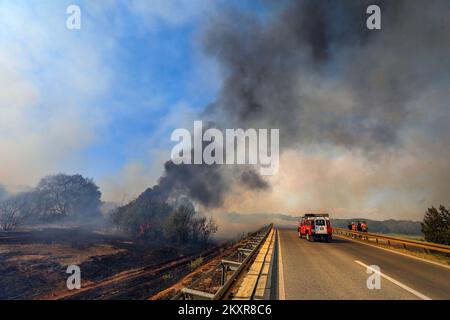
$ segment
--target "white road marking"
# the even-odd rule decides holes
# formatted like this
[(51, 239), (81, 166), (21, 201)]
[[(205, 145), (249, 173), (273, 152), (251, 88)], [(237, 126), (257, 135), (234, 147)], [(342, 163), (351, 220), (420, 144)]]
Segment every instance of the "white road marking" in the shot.
[(285, 287), (283, 266), (281, 248), (281, 242), (279, 233), (279, 229), (277, 229), (278, 255), (278, 299), (281, 300), (286, 300), (285, 291)]
[[(378, 270), (370, 269), (375, 273), (379, 274), (382, 277), (396, 285), (409, 292), (423, 300), (432, 300), (432, 299), (425, 295), (417, 291), (398, 281), (388, 276), (381, 272), (376, 271)], [(354, 262), (366, 268), (370, 268), (369, 266), (357, 260)]]
[(402, 253), (404, 252), (399, 252), (395, 250), (382, 247), (369, 243), (357, 240), (347, 237), (340, 235), (335, 234), (333, 237), (338, 237), (342, 239), (344, 239), (357, 243), (364, 245), (373, 247), (382, 250), (393, 253), (399, 255), (400, 255), (417, 260), (431, 264), (448, 269), (450, 270), (450, 266), (437, 262), (422, 258), (410, 254)]

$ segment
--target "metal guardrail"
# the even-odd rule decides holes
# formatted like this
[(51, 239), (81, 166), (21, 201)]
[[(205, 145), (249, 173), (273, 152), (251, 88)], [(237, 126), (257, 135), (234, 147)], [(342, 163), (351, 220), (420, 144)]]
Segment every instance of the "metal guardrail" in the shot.
[(261, 246), (254, 259), (251, 263), (245, 274), (243, 274), (242, 279), (236, 287), (237, 290), (233, 292), (232, 300), (269, 300), (271, 291), (271, 277), (272, 271), (275, 241), (275, 237), (276, 231), (272, 228), (269, 232), (264, 242)]
[(380, 240), (385, 241), (390, 247), (392, 243), (402, 244), (406, 250), (407, 246), (411, 247), (420, 248), (426, 250), (434, 251), (444, 253), (450, 253), (450, 246), (445, 245), (419, 241), (388, 236), (378, 234), (355, 231), (341, 228), (333, 228), (333, 233), (335, 234), (347, 236), (354, 238), (358, 238), (362, 240), (369, 241), (370, 239), (374, 239), (378, 245)]
[[(238, 251), (239, 255), (244, 258), (242, 262), (234, 261), (222, 260), (221, 266), (222, 268), (222, 286), (214, 294), (196, 290), (189, 288), (183, 288), (181, 291), (181, 296), (186, 300), (193, 300), (197, 299), (210, 300), (222, 300), (228, 293), (237, 279), (250, 264), (256, 254), (266, 239), (273, 227), (273, 224), (268, 225), (255, 234), (246, 244), (251, 244), (251, 249), (239, 248)], [(227, 277), (227, 271), (234, 271), (231, 275)]]

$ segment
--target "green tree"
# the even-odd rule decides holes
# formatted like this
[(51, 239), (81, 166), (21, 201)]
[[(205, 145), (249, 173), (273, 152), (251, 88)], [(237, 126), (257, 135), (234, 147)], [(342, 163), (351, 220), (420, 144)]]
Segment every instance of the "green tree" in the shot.
[(38, 196), (40, 202), (44, 205), (44, 209), (41, 213), (43, 220), (53, 221), (63, 218), (79, 218), (84, 217), (92, 218), (96, 216), (100, 216), (99, 208), (101, 203), (101, 194), (98, 187), (92, 180), (79, 175), (75, 175), (57, 174), (59, 175), (48, 176), (40, 180), (38, 185), (35, 190)]
[(116, 226), (118, 230), (129, 233), (135, 237), (143, 240), (158, 241), (168, 241), (174, 243), (190, 243), (207, 244), (211, 236), (217, 232), (218, 228), (213, 219), (205, 217), (196, 210), (194, 205), (189, 199), (182, 197), (170, 203), (168, 203), (166, 194), (157, 186), (153, 188), (149, 188), (136, 199), (125, 205), (116, 209), (111, 215), (112, 223)]
[(119, 230), (129, 233), (136, 237), (149, 240), (161, 240), (164, 236), (163, 223), (173, 210), (171, 206), (167, 204), (163, 196), (162, 196), (157, 188), (149, 188), (136, 199), (125, 205), (118, 208), (112, 215), (112, 221)]
[(196, 214), (196, 210), (192, 207), (185, 206), (181, 206), (176, 208), (166, 220), (164, 224), (164, 228), (166, 237), (174, 242), (183, 243), (190, 241), (191, 231), (191, 224)]
[(441, 205), (438, 210), (434, 207), (428, 209), (421, 224), (422, 232), (425, 236), (425, 240), (430, 242), (442, 244), (450, 245), (450, 210)]

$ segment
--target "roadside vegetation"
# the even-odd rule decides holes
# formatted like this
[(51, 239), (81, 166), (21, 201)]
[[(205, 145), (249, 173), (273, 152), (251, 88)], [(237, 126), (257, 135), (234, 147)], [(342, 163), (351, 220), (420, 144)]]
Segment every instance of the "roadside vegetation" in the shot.
[(446, 245), (450, 245), (450, 208), (448, 209), (441, 205), (438, 210), (435, 206), (428, 209), (421, 224), (422, 230), (426, 241)]
[(101, 204), (101, 194), (98, 187), (91, 179), (84, 178), (80, 175), (71, 175), (59, 174), (42, 178), (37, 186), (31, 190), (12, 195), (3, 192), (0, 201), (0, 229), (4, 231), (11, 231), (20, 225), (28, 225), (58, 223), (65, 224), (69, 223), (90, 224), (94, 221), (101, 218), (100, 208)]
[(179, 244), (207, 244), (213, 234), (217, 232), (218, 228), (214, 220), (203, 215), (198, 212), (191, 201), (182, 197), (176, 200), (169, 201), (167, 196), (163, 195), (157, 187), (146, 190), (138, 198), (123, 206), (112, 208), (108, 214), (102, 216), (101, 209), (103, 204), (101, 200), (101, 192), (93, 180), (79, 175), (59, 174), (42, 178), (35, 188), (28, 191), (10, 195), (4, 188), (0, 186), (0, 231), (12, 231), (21, 226), (44, 225), (56, 224), (93, 229), (100, 226), (109, 226), (134, 238), (147, 241), (161, 241)]
[(136, 199), (128, 204), (117, 209), (112, 215), (112, 222), (119, 231), (125, 232), (137, 238), (155, 241), (168, 241), (174, 243), (191, 243), (206, 244), (212, 235), (217, 232), (218, 228), (214, 220), (206, 217), (197, 212), (193, 204), (186, 198), (181, 198), (177, 201), (171, 203), (161, 194), (159, 189), (156, 187), (147, 190)]

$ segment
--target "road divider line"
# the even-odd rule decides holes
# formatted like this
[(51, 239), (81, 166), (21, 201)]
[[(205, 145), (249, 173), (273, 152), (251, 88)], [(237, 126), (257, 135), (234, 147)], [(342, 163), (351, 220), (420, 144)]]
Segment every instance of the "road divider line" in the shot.
[(286, 300), (285, 292), (284, 279), (284, 275), (282, 258), (281, 245), (281, 241), (279, 233), (279, 229), (277, 227), (277, 231), (278, 257), (278, 299), (281, 300)]
[(450, 266), (434, 261), (418, 257), (411, 254), (409, 254), (390, 249), (373, 244), (354, 239), (340, 235), (334, 234), (333, 237), (337, 237), (343, 239), (357, 243), (375, 248), (389, 252), (406, 257), (410, 258), (427, 263), (431, 264), (448, 269), (450, 270)]
[(400, 282), (396, 280), (377, 270), (373, 269), (369, 266), (357, 260), (354, 262), (366, 268), (371, 270), (375, 273), (380, 275), (382, 277), (396, 285), (416, 296), (423, 300), (432, 300), (431, 298), (419, 292)]

